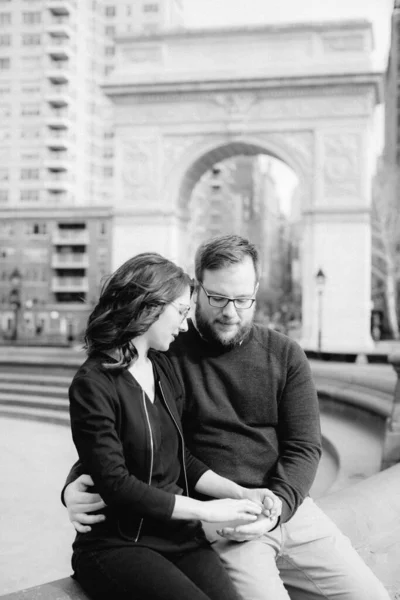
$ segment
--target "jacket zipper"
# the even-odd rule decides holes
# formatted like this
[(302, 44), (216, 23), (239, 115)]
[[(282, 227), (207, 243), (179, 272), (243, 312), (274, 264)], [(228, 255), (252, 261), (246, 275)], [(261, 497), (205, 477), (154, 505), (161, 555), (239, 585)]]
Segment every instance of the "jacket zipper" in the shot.
[(178, 431), (180, 437), (181, 443), (182, 463), (182, 467), (184, 475), (185, 484), (186, 490), (186, 494), (189, 498), (189, 488), (188, 484), (187, 477), (185, 462), (185, 448), (183, 435), (171, 410), (166, 400), (160, 380), (158, 382), (163, 399), (166, 407)]
[[(154, 445), (151, 426), (147, 408), (146, 403), (144, 391), (142, 391), (142, 397), (143, 405), (146, 417), (146, 420), (149, 432), (150, 438), (150, 448), (151, 456), (150, 465), (150, 469), (148, 481), (148, 485), (151, 485), (152, 474), (154, 461)], [(142, 517), (140, 521), (138, 531), (136, 537), (134, 541), (137, 542), (139, 538), (143, 523), (144, 518)]]

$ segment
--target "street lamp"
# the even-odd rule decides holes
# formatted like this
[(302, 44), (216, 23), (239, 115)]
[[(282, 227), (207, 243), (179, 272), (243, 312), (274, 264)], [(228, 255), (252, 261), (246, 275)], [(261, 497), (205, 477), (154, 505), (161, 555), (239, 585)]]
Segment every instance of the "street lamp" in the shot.
[(11, 288), (9, 298), (10, 304), (14, 312), (14, 324), (13, 331), (11, 337), (12, 340), (16, 341), (18, 337), (18, 322), (19, 312), (21, 305), (21, 289), (22, 275), (16, 267), (12, 272), (10, 276)]
[(326, 276), (321, 268), (320, 268), (317, 273), (315, 277), (317, 286), (318, 300), (318, 353), (321, 354), (322, 344), (322, 301), (326, 280)]

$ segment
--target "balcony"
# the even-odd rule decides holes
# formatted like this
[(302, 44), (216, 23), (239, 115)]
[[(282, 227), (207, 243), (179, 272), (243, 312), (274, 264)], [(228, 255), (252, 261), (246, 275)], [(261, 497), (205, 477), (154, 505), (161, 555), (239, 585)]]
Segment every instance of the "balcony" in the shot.
[(65, 151), (71, 148), (74, 143), (74, 138), (67, 130), (63, 129), (49, 129), (45, 141), (46, 146), (52, 150), (59, 151)]
[(52, 83), (59, 84), (67, 84), (70, 80), (72, 75), (71, 68), (69, 61), (49, 61), (48, 65), (46, 69), (46, 76)]
[(51, 171), (65, 171), (71, 169), (71, 162), (72, 156), (66, 151), (50, 151), (45, 155), (44, 166)]
[(62, 277), (53, 277), (51, 285), (52, 292), (85, 292), (89, 291), (89, 285), (87, 277), (77, 276), (64, 276)]
[(54, 60), (59, 61), (67, 60), (71, 59), (74, 55), (73, 49), (71, 43), (68, 39), (61, 37), (49, 36), (48, 42), (46, 46), (46, 51), (49, 56)]
[(54, 192), (69, 192), (73, 185), (70, 175), (69, 177), (66, 173), (60, 172), (49, 172), (46, 176), (44, 183), (44, 189)]
[(63, 108), (59, 108), (51, 111), (46, 117), (46, 124), (49, 128), (53, 129), (58, 130), (68, 129), (72, 127), (74, 115), (69, 111)]
[(65, 107), (71, 105), (73, 99), (70, 87), (68, 85), (58, 84), (51, 84), (48, 88), (45, 95), (46, 100), (52, 107), (56, 108), (60, 108)]
[(53, 16), (46, 25), (46, 29), (47, 33), (54, 37), (65, 38), (72, 38), (74, 33), (74, 29), (72, 25), (68, 15), (66, 16)]
[(48, 10), (55, 16), (70, 16), (76, 8), (76, 0), (47, 0), (45, 5)]
[(85, 269), (89, 267), (89, 259), (86, 253), (78, 252), (80, 253), (69, 253), (63, 254), (57, 253), (52, 256), (51, 266), (55, 269), (76, 269), (78, 268)]
[(89, 245), (89, 233), (85, 230), (59, 229), (53, 234), (52, 241), (53, 245), (61, 246), (64, 245)]

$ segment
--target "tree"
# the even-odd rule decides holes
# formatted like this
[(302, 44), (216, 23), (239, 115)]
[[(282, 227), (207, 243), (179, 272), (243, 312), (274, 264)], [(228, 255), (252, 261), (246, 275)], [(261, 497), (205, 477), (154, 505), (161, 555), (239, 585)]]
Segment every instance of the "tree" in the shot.
[(374, 276), (383, 283), (388, 315), (388, 321), (394, 339), (400, 339), (398, 316), (398, 293), (397, 288), (400, 281), (400, 167), (382, 160), (379, 165), (377, 173), (374, 180), (372, 194), (372, 271)]

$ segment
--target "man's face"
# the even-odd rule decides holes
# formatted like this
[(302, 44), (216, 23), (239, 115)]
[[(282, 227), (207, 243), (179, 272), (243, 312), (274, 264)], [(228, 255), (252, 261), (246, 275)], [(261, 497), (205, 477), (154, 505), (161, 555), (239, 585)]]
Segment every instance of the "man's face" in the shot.
[(228, 349), (240, 344), (249, 332), (252, 326), (255, 308), (255, 303), (249, 309), (239, 309), (235, 307), (233, 302), (229, 302), (224, 308), (220, 308), (211, 306), (204, 290), (210, 295), (223, 296), (231, 298), (249, 298), (254, 297), (256, 286), (256, 276), (252, 258), (246, 256), (242, 262), (217, 270), (204, 270), (202, 285), (204, 287), (199, 286), (194, 296), (196, 305), (195, 316), (196, 327), (201, 335), (208, 341)]

